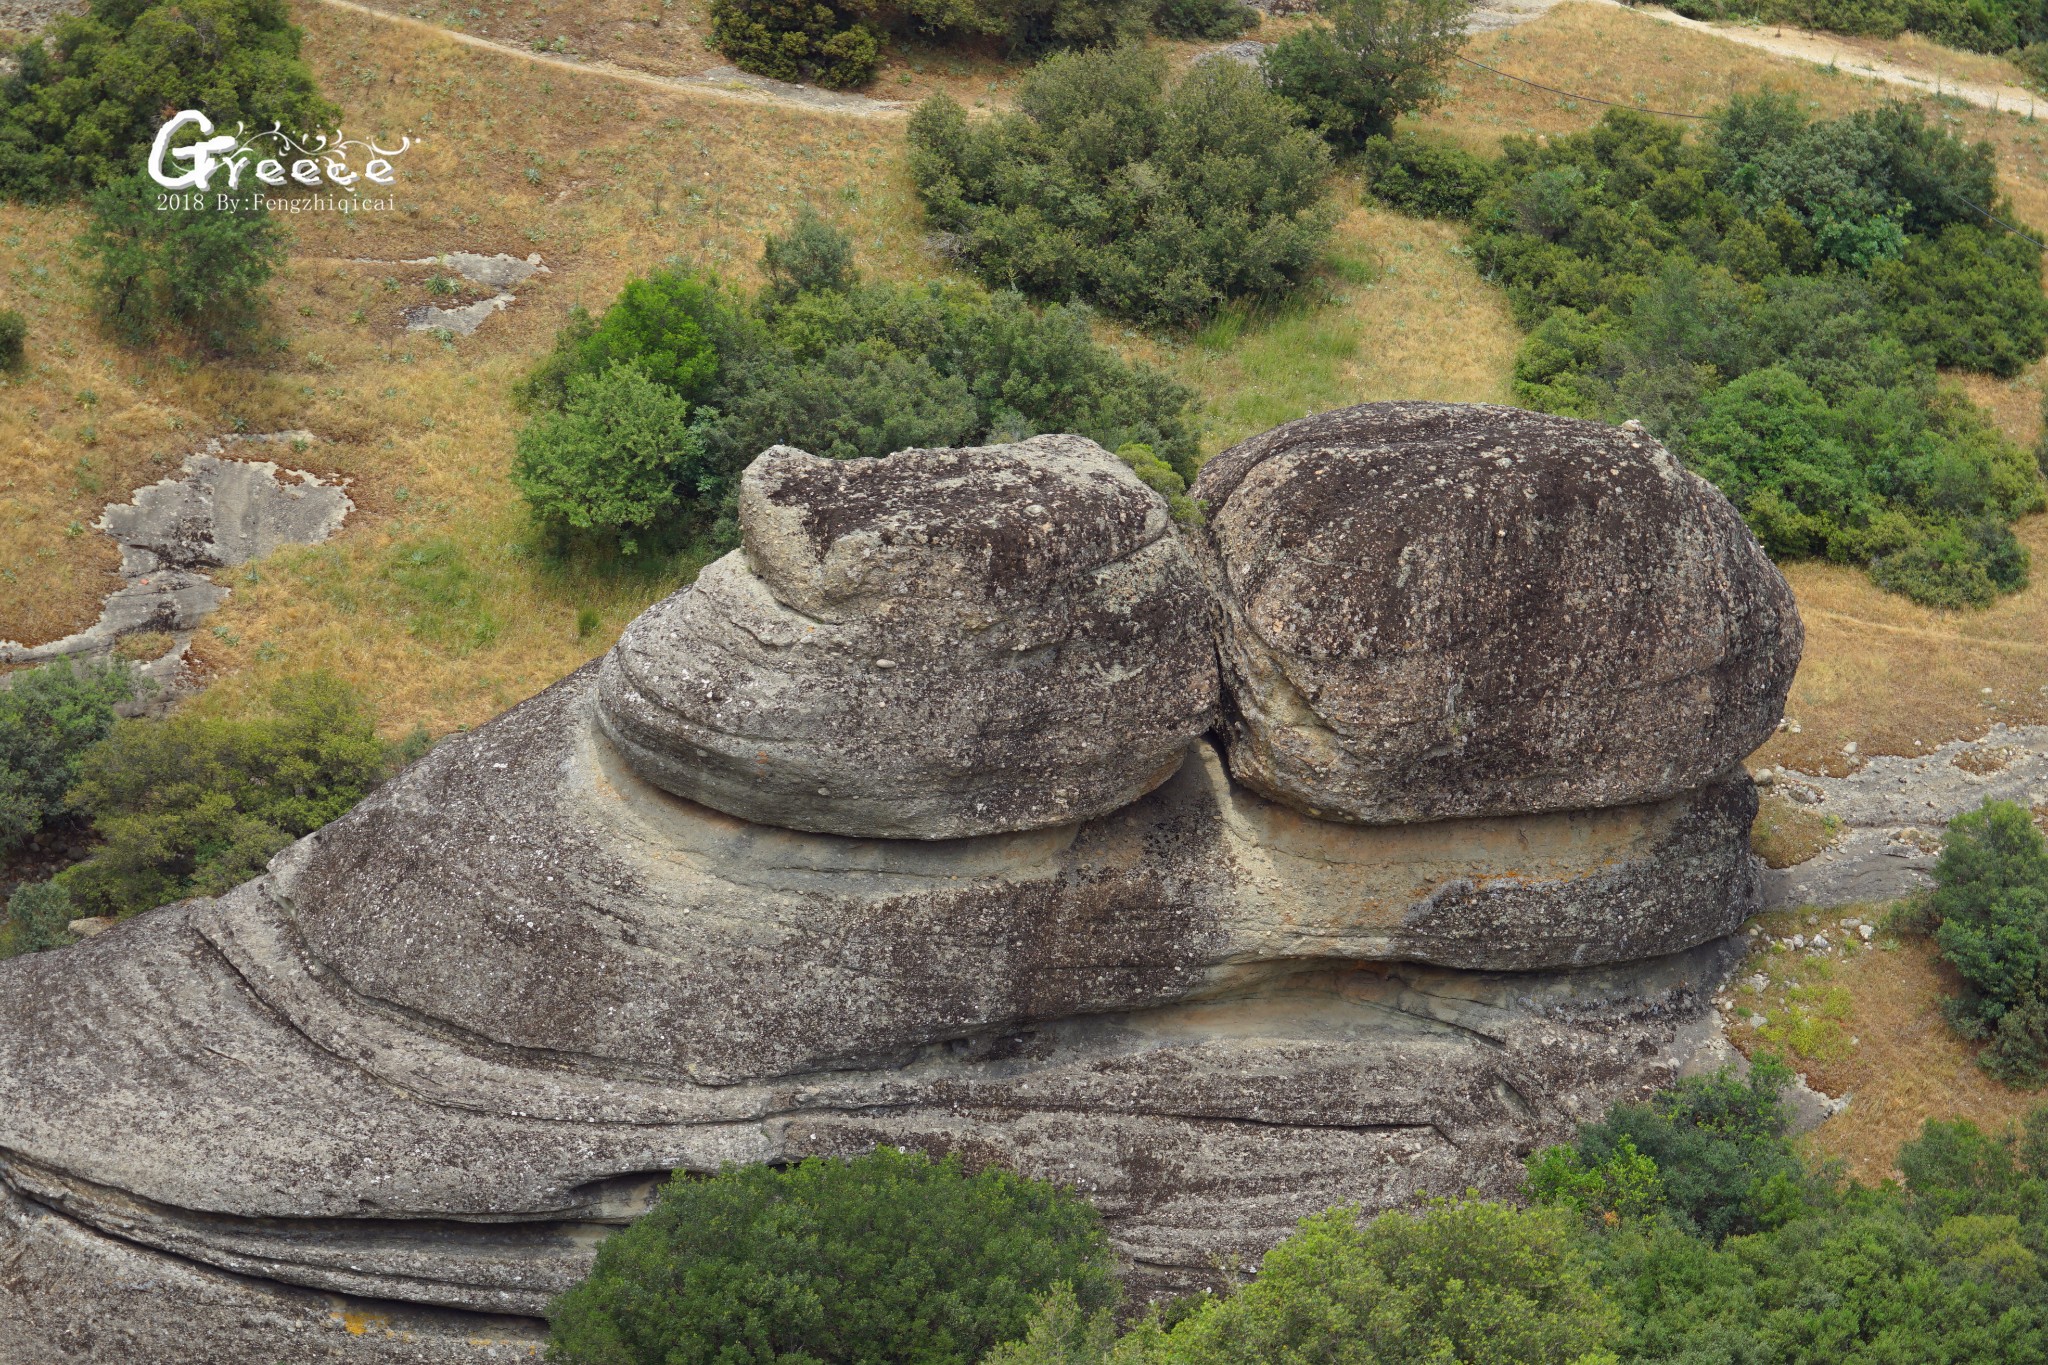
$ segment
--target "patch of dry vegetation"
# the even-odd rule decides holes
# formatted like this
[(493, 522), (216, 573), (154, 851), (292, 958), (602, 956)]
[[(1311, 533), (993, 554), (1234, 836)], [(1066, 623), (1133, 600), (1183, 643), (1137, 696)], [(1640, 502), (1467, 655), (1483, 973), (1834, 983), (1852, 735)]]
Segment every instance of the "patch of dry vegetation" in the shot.
[(1760, 798), (1758, 813), (1751, 831), (1752, 850), (1769, 868), (1780, 869), (1806, 862), (1826, 849), (1840, 832), (1839, 824), (1809, 807), (1801, 805), (1780, 794), (1766, 791)]

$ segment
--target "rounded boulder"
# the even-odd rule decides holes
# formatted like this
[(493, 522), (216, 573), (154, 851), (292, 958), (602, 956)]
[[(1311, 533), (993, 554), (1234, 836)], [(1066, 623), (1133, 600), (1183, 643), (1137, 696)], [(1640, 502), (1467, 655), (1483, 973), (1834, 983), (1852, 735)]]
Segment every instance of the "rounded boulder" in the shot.
[(1213, 723), (1218, 684), (1205, 587), (1160, 498), (1108, 452), (1078, 436), (1041, 436), (1014, 445), (900, 452), (880, 460), (831, 461), (781, 446), (762, 453), (744, 474), (739, 498), (743, 548), (707, 567), (695, 582), (632, 622), (600, 669), (600, 723), (637, 772), (667, 791), (755, 823), (858, 837), (945, 839), (1048, 827), (1101, 816), (1136, 799), (1173, 774), (1189, 741)]
[(1761, 745), (1777, 724), (1801, 652), (1802, 632), (1790, 590), (1727, 500), (1643, 431), (1495, 406), (1397, 402), (1364, 405), (1284, 424), (1214, 458), (1193, 489), (1210, 511), (1204, 566), (1220, 604), (1225, 738), (1232, 775), (1266, 795), (1320, 818), (1382, 824), (1636, 804), (1703, 785)]

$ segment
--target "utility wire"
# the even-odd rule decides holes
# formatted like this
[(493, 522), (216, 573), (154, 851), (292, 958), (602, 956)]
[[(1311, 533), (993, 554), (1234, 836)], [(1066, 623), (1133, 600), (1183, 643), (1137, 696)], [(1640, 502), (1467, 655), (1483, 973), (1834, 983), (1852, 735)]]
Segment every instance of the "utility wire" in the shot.
[(1702, 121), (1708, 120), (1710, 116), (1706, 115), (1649, 109), (1562, 90), (1536, 83), (1460, 56), (1456, 59), (1465, 64), (1546, 92), (1583, 102), (1629, 110), (1657, 116)]
[[(1650, 109), (1571, 92), (1537, 83), (1460, 56), (1456, 59), (1465, 64), (1526, 86), (1577, 101), (1630, 110), (1655, 116), (1702, 121), (1707, 121), (1712, 116)], [(2020, 228), (1997, 217), (1984, 207), (1959, 195), (1958, 199), (1982, 215), (1988, 221), (2002, 227), (2041, 249), (2048, 250), (2048, 246), (2034, 239)]]

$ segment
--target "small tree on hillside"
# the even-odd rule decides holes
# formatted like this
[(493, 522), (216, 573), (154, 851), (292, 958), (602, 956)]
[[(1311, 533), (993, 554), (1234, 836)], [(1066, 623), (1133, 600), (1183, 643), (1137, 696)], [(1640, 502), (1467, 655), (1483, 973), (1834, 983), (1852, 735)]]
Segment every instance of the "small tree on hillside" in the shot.
[(1304, 109), (1309, 123), (1341, 151), (1359, 151), (1370, 137), (1389, 135), (1398, 116), (1433, 105), (1441, 90), (1441, 76), (1464, 42), (1472, 0), (1326, 0), (1321, 9), (1325, 21), (1291, 36), (1266, 53), (1265, 66), (1271, 88)]
[(176, 335), (219, 352), (245, 346), (260, 328), (267, 301), (265, 286), (284, 258), (284, 232), (250, 196), (236, 196), (235, 207), (156, 208), (157, 186), (139, 176), (97, 191), (91, 199), (94, 217), (78, 241), (102, 322), (125, 342), (139, 345)]
[(2048, 932), (2048, 845), (2026, 808), (2011, 802), (1987, 800), (1979, 810), (1965, 813), (1951, 822), (1935, 873), (1938, 885), (1928, 908), (1939, 922), (1934, 939), (1965, 982), (1964, 993), (1945, 1001), (1945, 1013), (1963, 1036), (1988, 1041), (1979, 1061), (1993, 1075), (2009, 1083), (2033, 1087), (2048, 1083), (2048, 954), (2043, 941)]

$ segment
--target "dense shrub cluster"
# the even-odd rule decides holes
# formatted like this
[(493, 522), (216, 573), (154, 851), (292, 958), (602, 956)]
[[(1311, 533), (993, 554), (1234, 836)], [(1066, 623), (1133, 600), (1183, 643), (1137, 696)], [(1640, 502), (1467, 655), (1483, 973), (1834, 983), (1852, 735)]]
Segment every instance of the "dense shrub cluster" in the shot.
[(18, 371), (25, 366), (25, 345), (27, 333), (27, 323), (25, 317), (16, 309), (0, 309), (0, 372)]
[(300, 58), (301, 35), (282, 0), (93, 0), (89, 14), (56, 18), (46, 34), (18, 48), (15, 73), (0, 79), (0, 195), (33, 201), (111, 184), (138, 173), (157, 129), (170, 112), (198, 108), (230, 132), (239, 121), (253, 131), (279, 124), (288, 132), (310, 134), (331, 126), (338, 112), (319, 97), (310, 70)]
[(1813, 123), (1785, 100), (1736, 100), (1703, 137), (1638, 114), (1615, 110), (1591, 131), (1542, 144), (1510, 137), (1500, 160), (1482, 173), (1465, 155), (1402, 139), (1368, 146), (1374, 187), (1393, 202), (1449, 214), (1470, 198), (1475, 258), (1505, 288), (1519, 321), (1531, 330), (1515, 363), (1518, 400), (1544, 410), (1616, 421), (1635, 417), (1729, 495), (1771, 553), (1864, 564), (1880, 584), (1935, 606), (1981, 606), (2027, 582), (2028, 557), (2009, 529), (2014, 518), (2044, 505), (2036, 463), (1935, 374), (1943, 365), (2014, 375), (2048, 348), (2048, 302), (2041, 293), (2039, 249), (1984, 220), (1995, 190), (1989, 146), (1968, 146), (1899, 105)]
[(1951, 46), (1979, 52), (2001, 52), (2048, 40), (2048, 7), (2039, 0), (1677, 0), (1671, 7), (1686, 17), (1707, 20), (1755, 20), (1847, 34), (1892, 37), (1910, 30)]
[(774, 1362), (799, 1365), (974, 1365), (995, 1345), (1021, 1333), (1038, 1299), (1059, 1285), (1087, 1313), (1106, 1307), (1116, 1296), (1108, 1248), (1095, 1211), (1073, 1193), (992, 1168), (969, 1177), (955, 1158), (940, 1163), (885, 1148), (855, 1160), (810, 1159), (793, 1168), (735, 1167), (705, 1179), (678, 1172), (652, 1212), (602, 1245), (590, 1276), (553, 1306), (551, 1359), (583, 1365), (669, 1365), (673, 1362)]
[(1960, 815), (1950, 823), (1936, 870), (1937, 888), (1926, 907), (1940, 951), (1963, 979), (1963, 994), (1944, 1002), (1949, 1019), (1965, 1037), (1986, 1041), (1979, 1063), (2004, 1082), (2031, 1087), (2048, 1084), (2048, 845), (2026, 807), (2003, 801), (1987, 801), (1981, 809)]
[(1274, 298), (1296, 285), (1315, 262), (1335, 220), (1324, 190), (1330, 153), (1300, 122), (1297, 108), (1268, 90), (1257, 72), (1231, 61), (1198, 63), (1169, 88), (1166, 63), (1157, 53), (1129, 49), (1056, 55), (1036, 68), (1020, 89), (1017, 111), (971, 122), (960, 105), (941, 95), (920, 106), (908, 129), (911, 171), (931, 224), (958, 235), (961, 256), (987, 283), (1046, 299), (1084, 301), (1146, 324), (1185, 327), (1230, 300)]
[(1141, 444), (1185, 480), (1193, 477), (1192, 394), (1150, 367), (1128, 364), (1093, 339), (1086, 309), (1057, 305), (1040, 311), (1012, 292), (993, 294), (972, 286), (902, 286), (861, 282), (845, 239), (813, 215), (766, 245), (767, 288), (751, 300), (681, 269), (661, 271), (631, 283), (600, 319), (577, 314), (520, 390), (535, 418), (520, 438), (512, 476), (543, 523), (570, 540), (590, 538), (628, 550), (667, 549), (709, 533), (729, 542), (732, 525), (719, 523), (740, 471), (762, 450), (779, 442), (832, 458), (877, 457), (899, 449), (1011, 440), (1043, 432), (1078, 432), (1113, 450)]
[[(267, 708), (245, 717), (225, 717), (182, 712), (164, 720), (106, 720), (106, 699), (127, 685), (104, 673), (87, 681), (39, 685), (64, 691), (68, 701), (40, 709), (60, 719), (56, 725), (28, 728), (29, 741), (73, 776), (61, 798), (51, 798), (89, 819), (100, 842), (89, 856), (46, 883), (19, 888), (11, 900), (2, 954), (58, 945), (55, 932), (71, 917), (131, 915), (188, 896), (218, 894), (261, 872), (268, 859), (288, 843), (341, 815), (398, 764), (423, 750), (425, 736), (391, 747), (377, 739), (369, 716), (352, 692), (324, 673), (286, 679), (272, 691)], [(18, 732), (0, 717), (0, 736)]]
[(0, 690), (0, 859), (71, 809), (69, 795), (84, 755), (107, 735), (114, 725), (114, 707), (134, 697), (135, 681), (126, 667), (62, 662), (11, 674)]
[(865, 85), (872, 80), (881, 55), (881, 39), (873, 28), (828, 5), (807, 0), (711, 0), (712, 37), (719, 50), (743, 70), (781, 80), (811, 83), (835, 89)]

